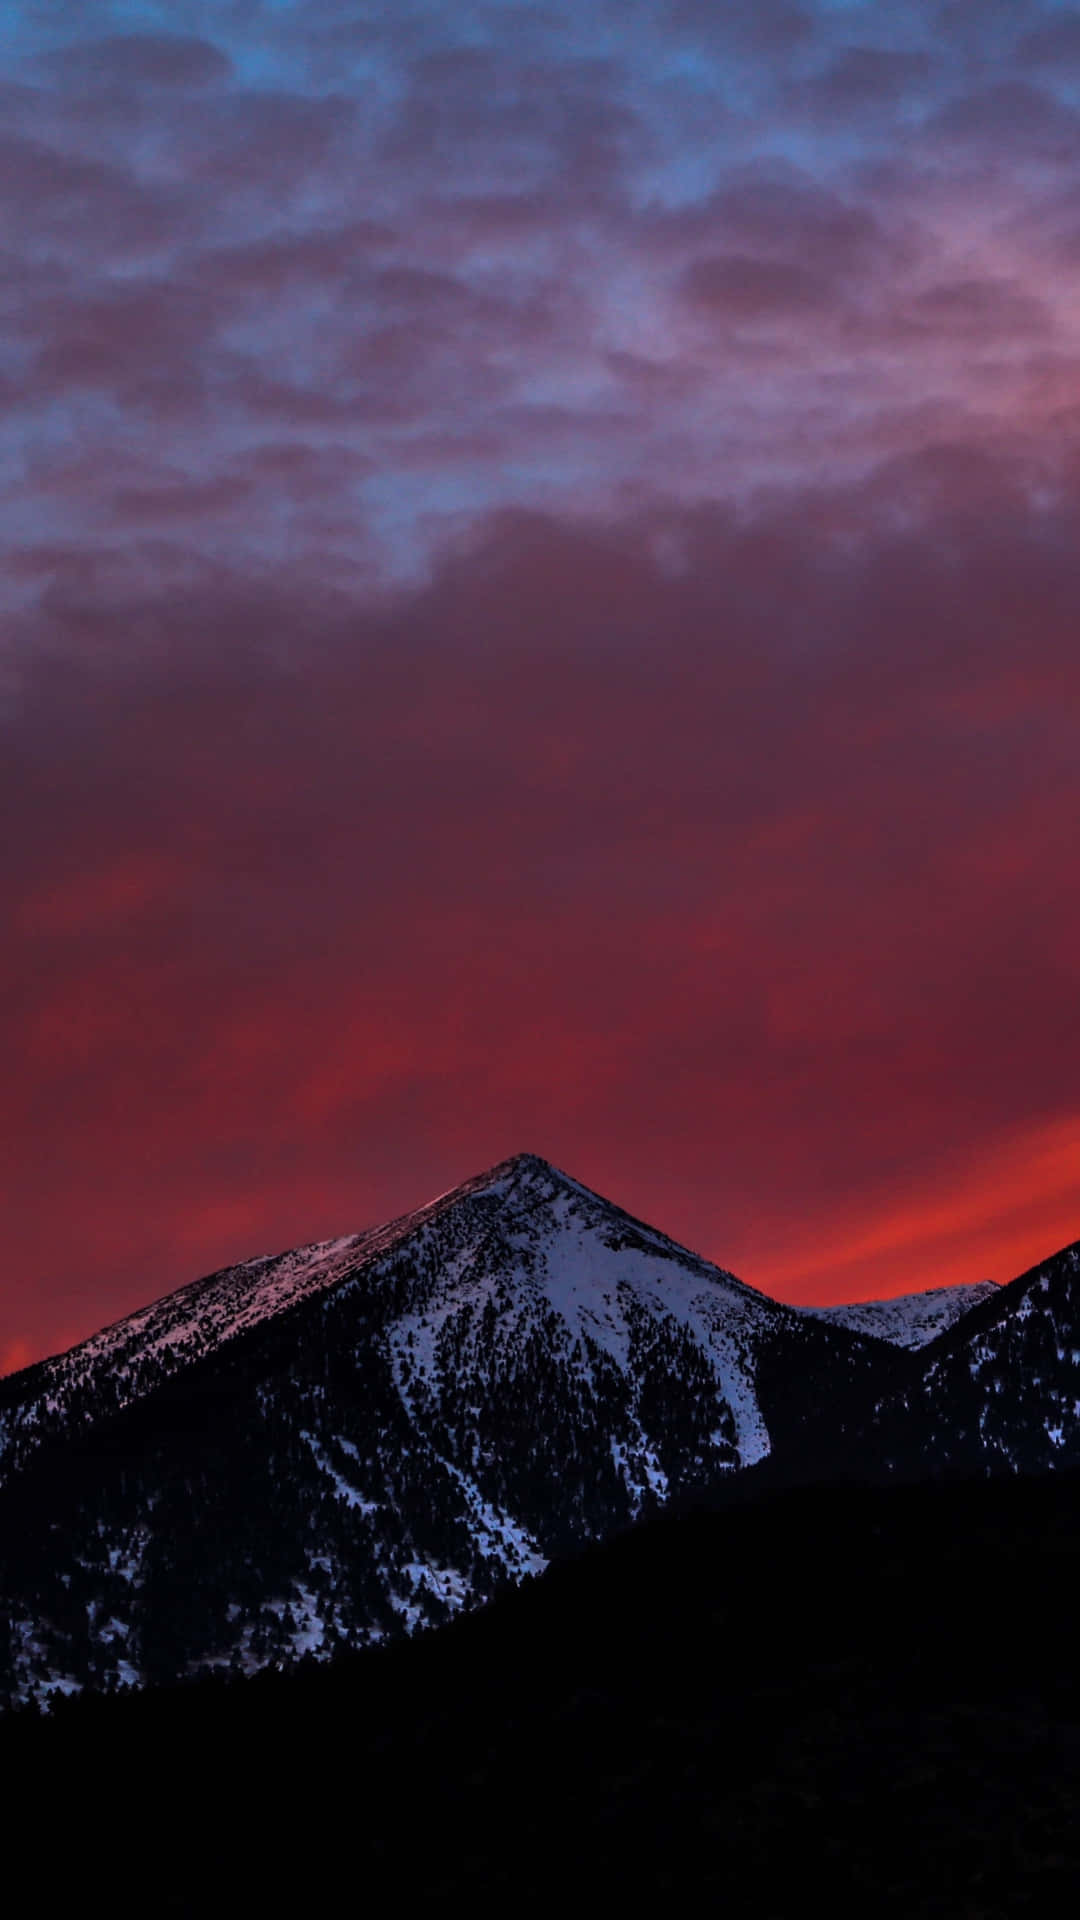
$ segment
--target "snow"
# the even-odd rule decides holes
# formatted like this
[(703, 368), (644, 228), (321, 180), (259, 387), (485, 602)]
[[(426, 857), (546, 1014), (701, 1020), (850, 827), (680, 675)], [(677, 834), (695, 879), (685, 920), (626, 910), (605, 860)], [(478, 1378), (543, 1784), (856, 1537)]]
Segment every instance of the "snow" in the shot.
[(458, 1482), (465, 1496), (469, 1520), (478, 1543), (493, 1550), (504, 1564), (525, 1572), (536, 1573), (543, 1570), (547, 1561), (525, 1528), (508, 1515), (499, 1511), (486, 1500), (469, 1476), (451, 1462), (444, 1460), (443, 1464)]
[(996, 1283), (988, 1281), (937, 1288), (887, 1299), (848, 1303), (829, 1307), (808, 1307), (801, 1309), (803, 1313), (910, 1350), (920, 1349), (944, 1332), (975, 1306), (998, 1291)]
[[(736, 1445), (744, 1465), (760, 1459), (769, 1451), (769, 1438), (756, 1396), (750, 1352), (763, 1329), (796, 1318), (792, 1312), (650, 1229), (629, 1221), (586, 1189), (559, 1174), (554, 1193), (551, 1169), (546, 1178), (527, 1175), (504, 1201), (502, 1238), (519, 1264), (514, 1277), (514, 1303), (536, 1323), (545, 1313), (555, 1314), (566, 1349), (591, 1341), (623, 1371), (628, 1365), (632, 1342), (630, 1315), (643, 1308), (652, 1320), (672, 1319), (706, 1350), (715, 1370), (718, 1395), (730, 1408), (735, 1422)], [(469, 1301), (478, 1310), (499, 1291), (497, 1278), (476, 1278), (469, 1257), (444, 1265), (437, 1299), (401, 1319), (390, 1336), (396, 1375), (405, 1404), (414, 1405), (419, 1382), (432, 1388), (439, 1331)], [(666, 1492), (666, 1481), (654, 1462), (650, 1480), (658, 1493)]]
[[(318, 1466), (332, 1482), (339, 1496), (343, 1498), (348, 1506), (363, 1513), (373, 1514), (379, 1511), (378, 1503), (366, 1498), (334, 1467), (325, 1450), (316, 1437), (308, 1431), (301, 1429), (301, 1437), (308, 1446)], [(358, 1457), (355, 1448), (339, 1439), (335, 1439), (335, 1443), (354, 1457)]]

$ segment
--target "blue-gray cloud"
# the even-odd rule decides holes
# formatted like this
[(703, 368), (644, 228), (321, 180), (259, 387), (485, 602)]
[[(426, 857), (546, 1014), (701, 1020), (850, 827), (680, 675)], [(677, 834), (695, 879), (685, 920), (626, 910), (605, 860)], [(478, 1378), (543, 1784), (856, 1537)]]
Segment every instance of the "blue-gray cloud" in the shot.
[[(0, 583), (9, 605), (27, 605), (39, 578), (18, 553), (114, 547), (114, 569), (152, 576), (155, 499), (170, 541), (183, 519), (192, 568), (318, 548), (362, 585), (413, 571), (469, 521), (511, 505), (612, 512), (625, 497), (752, 498), (756, 490), (863, 473), (929, 433), (1043, 463), (1061, 458), (1070, 430), (1059, 370), (1078, 355), (1077, 244), (1065, 210), (1078, 152), (1077, 11), (1039, 4), (707, 6), (684, 0), (636, 6), (377, 5), (351, 23), (331, 4), (179, 6), (11, 8), (5, 17), (0, 285), (0, 504), (18, 552)], [(262, 456), (284, 439), (305, 457), (275, 465)]]

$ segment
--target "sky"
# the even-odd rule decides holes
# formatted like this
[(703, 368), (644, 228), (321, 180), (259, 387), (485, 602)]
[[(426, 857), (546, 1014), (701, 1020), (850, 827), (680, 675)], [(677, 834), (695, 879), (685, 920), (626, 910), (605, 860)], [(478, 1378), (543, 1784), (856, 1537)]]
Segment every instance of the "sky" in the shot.
[(456, 0), (8, 1), (0, 38), (0, 1368), (26, 1363), (214, 1266), (385, 1220), (515, 1151), (534, 1150), (755, 1284), (795, 1302), (838, 1301), (1017, 1272), (1080, 1234), (1080, 754), (1080, 8), (1034, 0)]

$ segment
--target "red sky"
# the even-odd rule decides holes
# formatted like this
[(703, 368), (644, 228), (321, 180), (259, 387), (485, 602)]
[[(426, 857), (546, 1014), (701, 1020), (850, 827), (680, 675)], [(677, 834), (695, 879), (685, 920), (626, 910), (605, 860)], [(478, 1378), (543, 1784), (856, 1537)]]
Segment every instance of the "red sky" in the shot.
[(220, 41), (178, 38), (180, 7), (109, 38), (73, 5), (64, 42), (20, 18), (4, 92), (0, 481), (8, 543), (0, 564), (0, 1221), (0, 1366), (35, 1357), (217, 1264), (386, 1219), (515, 1150), (535, 1150), (753, 1282), (792, 1300), (827, 1301), (1014, 1272), (1080, 1234), (1080, 904), (1080, 227), (1076, 220), (1080, 14), (1018, 4), (852, 8), (643, 6), (633, 35), (566, 10), (398, 8), (334, 38), (336, 9), (222, 8)]

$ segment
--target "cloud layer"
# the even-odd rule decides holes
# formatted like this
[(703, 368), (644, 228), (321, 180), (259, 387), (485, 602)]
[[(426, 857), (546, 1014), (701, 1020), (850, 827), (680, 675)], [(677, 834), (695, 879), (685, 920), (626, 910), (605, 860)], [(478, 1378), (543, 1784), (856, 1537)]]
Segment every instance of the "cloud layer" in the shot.
[(10, 9), (0, 104), (0, 609), (0, 859), (7, 1267), (0, 1354), (27, 1357), (222, 1259), (380, 1218), (517, 1147), (535, 1147), (759, 1282), (810, 1299), (1009, 1271), (1077, 1232), (1075, 999), (1080, 420), (1080, 10), (1034, 4), (521, 6), (270, 6)]
[(1072, 185), (1080, 155), (1080, 13), (1033, 5), (880, 7), (371, 6), (352, 19), (318, 5), (64, 9), (49, 32), (40, 9), (13, 10), (4, 91), (3, 510), (20, 548), (5, 590), (17, 603), (91, 555), (139, 582), (185, 573), (192, 556), (265, 565), (287, 548), (361, 586), (421, 568), (462, 523), (511, 502), (549, 510), (610, 509), (642, 495), (751, 499), (758, 489), (859, 475), (885, 456), (957, 436), (992, 453), (1021, 448), (1053, 472), (1076, 423), (1080, 242)]

